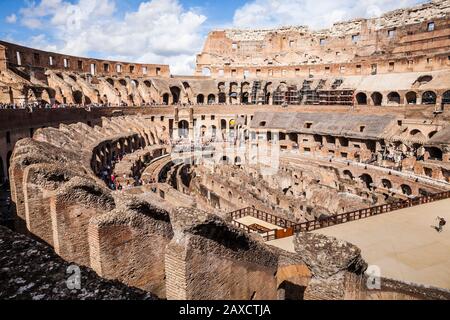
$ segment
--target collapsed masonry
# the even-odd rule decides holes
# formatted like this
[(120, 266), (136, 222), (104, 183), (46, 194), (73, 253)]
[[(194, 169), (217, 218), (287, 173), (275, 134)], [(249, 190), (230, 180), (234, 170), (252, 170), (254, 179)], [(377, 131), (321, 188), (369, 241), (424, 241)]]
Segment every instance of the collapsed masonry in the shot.
[[(132, 153), (149, 146), (168, 148), (166, 131), (156, 123), (150, 125), (137, 116), (103, 120), (102, 126), (93, 128), (80, 124), (38, 130), (32, 139), (24, 139), (18, 142), (13, 154), (10, 170), (12, 195), (17, 215), (17, 228), (50, 245), (60, 257), (67, 261), (91, 268), (100, 276), (151, 292), (161, 298), (176, 299), (357, 299), (393, 297), (399, 299), (449, 299), (449, 293), (443, 290), (387, 281), (392, 284), (375, 293), (363, 286), (365, 269), (358, 250), (350, 245), (342, 245), (334, 239), (316, 239), (303, 235), (298, 236), (295, 254), (267, 246), (260, 238), (245, 233), (220, 216), (194, 208), (184, 208), (149, 192), (143, 197), (125, 192), (111, 191), (96, 175), (99, 166), (121, 152)], [(326, 252), (332, 264), (322, 261), (323, 249), (330, 246), (334, 249)], [(323, 271), (324, 265), (332, 265), (335, 269)]]

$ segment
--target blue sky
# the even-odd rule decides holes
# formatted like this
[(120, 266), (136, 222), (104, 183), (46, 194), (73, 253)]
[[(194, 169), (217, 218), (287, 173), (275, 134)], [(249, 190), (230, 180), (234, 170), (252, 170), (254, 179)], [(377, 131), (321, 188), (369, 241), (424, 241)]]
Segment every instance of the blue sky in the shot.
[(45, 50), (77, 55), (149, 63), (169, 63), (174, 74), (191, 74), (195, 66), (195, 54), (201, 51), (206, 35), (210, 30), (220, 28), (268, 28), (286, 25), (307, 25), (314, 29), (329, 27), (334, 22), (356, 18), (379, 16), (386, 11), (426, 2), (425, 0), (231, 0), (215, 1), (187, 0), (0, 0), (0, 39), (17, 43)]

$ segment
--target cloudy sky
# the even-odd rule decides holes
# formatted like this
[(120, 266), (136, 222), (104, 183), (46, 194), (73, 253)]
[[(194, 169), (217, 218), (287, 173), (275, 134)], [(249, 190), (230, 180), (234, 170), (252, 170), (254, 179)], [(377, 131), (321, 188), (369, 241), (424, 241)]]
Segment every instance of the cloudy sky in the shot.
[(379, 15), (386, 11), (425, 2), (427, 0), (223, 0), (219, 1), (207, 0), (69, 0), (0, 0), (0, 39), (50, 51), (54, 51), (74, 55), (148, 63), (159, 63), (170, 64), (172, 74), (191, 74), (195, 66), (195, 54), (201, 51), (205, 37), (210, 29), (237, 27), (242, 28), (271, 27), (291, 25), (308, 25), (314, 29), (328, 27), (334, 22), (359, 17), (371, 17)]

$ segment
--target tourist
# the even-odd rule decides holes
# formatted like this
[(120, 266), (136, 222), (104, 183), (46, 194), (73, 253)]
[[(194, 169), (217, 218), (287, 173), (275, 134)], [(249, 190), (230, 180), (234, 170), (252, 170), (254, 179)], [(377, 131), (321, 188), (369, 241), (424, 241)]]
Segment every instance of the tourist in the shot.
[(439, 233), (441, 233), (443, 231), (443, 227), (446, 225), (446, 221), (445, 219), (441, 217), (437, 217), (438, 223), (438, 227), (436, 228)]

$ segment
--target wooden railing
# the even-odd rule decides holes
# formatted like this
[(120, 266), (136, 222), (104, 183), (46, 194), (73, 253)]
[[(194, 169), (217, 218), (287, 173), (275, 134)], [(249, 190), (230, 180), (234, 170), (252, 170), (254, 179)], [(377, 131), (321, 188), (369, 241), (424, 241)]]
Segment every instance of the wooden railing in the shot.
[(328, 217), (328, 218), (301, 223), (294, 226), (294, 232), (305, 232), (312, 231), (348, 222), (362, 219), (377, 215), (386, 213), (410, 207), (412, 207), (428, 203), (450, 198), (450, 191), (438, 193), (406, 200), (401, 200), (396, 202), (354, 211), (336, 215)]
[(288, 228), (293, 227), (296, 223), (292, 221), (282, 218), (266, 212), (261, 211), (251, 207), (247, 207), (230, 213), (232, 220), (239, 219), (248, 216), (250, 216), (283, 228)]
[(250, 228), (250, 227), (235, 220), (234, 221), (233, 219), (232, 224), (241, 229), (242, 229), (248, 233), (256, 233), (260, 235), (264, 240), (265, 241), (277, 240), (276, 234), (276, 230), (271, 230), (267, 232), (262, 233), (258, 233), (258, 232)]
[[(254, 230), (235, 220), (248, 216), (253, 217), (280, 227), (286, 229), (291, 229), (295, 233), (312, 231), (332, 226), (366, 218), (406, 208), (442, 200), (450, 198), (450, 191), (438, 193), (406, 200), (402, 200), (391, 203), (340, 214), (321, 219), (297, 224), (289, 220), (250, 207), (241, 209), (230, 213), (230, 215), (234, 225), (250, 233), (255, 232)], [(278, 239), (276, 229), (260, 235), (267, 241)]]

